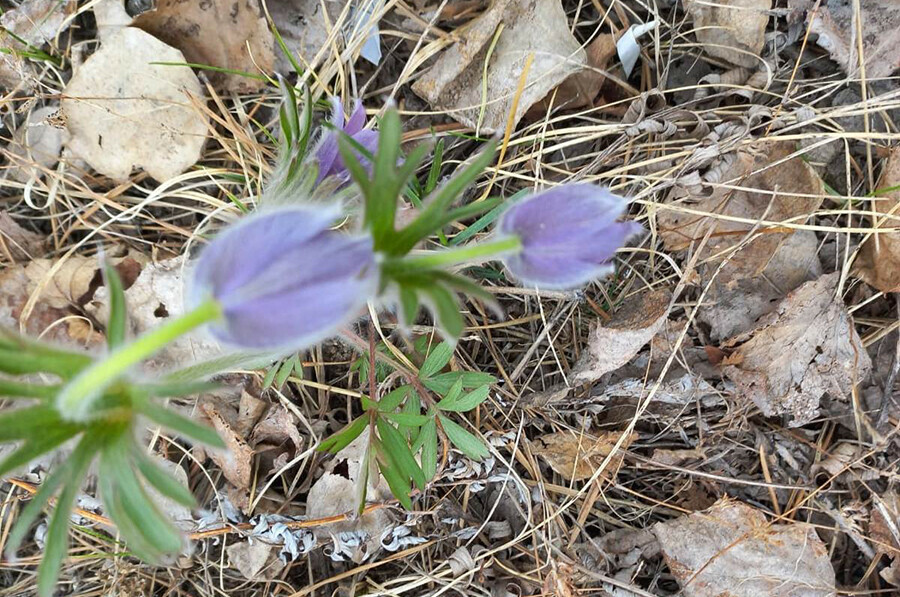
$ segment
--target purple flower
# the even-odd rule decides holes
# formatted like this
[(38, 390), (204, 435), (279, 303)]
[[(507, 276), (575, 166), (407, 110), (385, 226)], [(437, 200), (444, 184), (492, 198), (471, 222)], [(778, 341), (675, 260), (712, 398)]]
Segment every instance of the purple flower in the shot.
[[(345, 124), (344, 114), (340, 98), (334, 97), (332, 101), (332, 114), (330, 120), (335, 130), (325, 130), (315, 150), (315, 157), (319, 168), (316, 182), (317, 186), (321, 181), (330, 176), (336, 176), (344, 180), (349, 180), (349, 173), (339, 152), (338, 143), (339, 131), (349, 136), (372, 154), (376, 151), (378, 140), (378, 135), (375, 131), (364, 128), (366, 124), (366, 117), (364, 108), (361, 102), (357, 100), (353, 112)], [(365, 163), (369, 161), (363, 156), (358, 156)]]
[(212, 296), (221, 304), (223, 319), (210, 327), (213, 335), (223, 342), (245, 348), (298, 350), (331, 336), (343, 324), (353, 319), (377, 289), (378, 273), (371, 237), (364, 235), (351, 235), (328, 229), (338, 213), (334, 210), (310, 207), (295, 207), (253, 215), (218, 235), (201, 254), (195, 268), (190, 296), (194, 305)]
[(627, 206), (627, 200), (613, 194), (604, 188), (590, 184), (580, 183), (563, 185), (530, 196), (510, 207), (501, 217), (498, 227), (500, 235), (518, 236), (523, 246), (520, 251), (504, 258), (509, 271), (522, 282), (545, 288), (568, 289), (577, 287), (613, 271), (612, 260), (616, 251), (630, 237), (642, 231), (642, 226), (633, 222), (616, 222)]

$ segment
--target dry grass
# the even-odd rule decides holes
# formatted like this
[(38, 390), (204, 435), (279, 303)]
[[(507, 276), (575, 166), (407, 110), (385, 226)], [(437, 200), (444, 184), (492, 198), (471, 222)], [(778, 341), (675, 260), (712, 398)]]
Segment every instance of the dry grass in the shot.
[[(877, 357), (871, 388), (800, 429), (787, 428), (734, 397), (729, 386), (711, 378), (715, 400), (693, 400), (678, 408), (653, 401), (667, 375), (685, 360), (677, 351), (668, 360), (650, 352), (627, 374), (644, 380), (643, 391), (630, 400), (604, 393), (615, 378), (551, 395), (585, 350), (590, 325), (609, 318), (620, 303), (651, 288), (677, 288), (681, 293), (669, 318), (678, 343), (710, 343), (695, 316), (708, 289), (698, 282), (699, 251), (665, 252), (655, 220), (664, 209), (698, 216), (691, 203), (670, 201), (671, 188), (717, 162), (697, 160), (704, 141), (686, 136), (632, 131), (622, 120), (635, 94), (657, 88), (660, 70), (680, 79), (667, 85), (668, 106), (655, 116), (683, 131), (701, 121), (709, 128), (735, 123), (720, 145), (720, 155), (776, 137), (815, 163), (814, 149), (833, 144), (844, 158), (842, 171), (821, 169), (831, 189), (817, 212), (788, 221), (746, 221), (750, 226), (814, 230), (825, 270), (847, 272), (858, 243), (874, 230), (871, 206), (860, 198), (873, 191), (885, 149), (898, 139), (893, 115), (900, 102), (896, 83), (850, 80), (802, 36), (777, 53), (762, 87), (700, 84), (695, 72), (726, 72), (724, 65), (703, 55), (680, 8), (659, 11), (660, 26), (629, 86), (607, 81), (603, 102), (594, 108), (548, 114), (511, 132), (503, 158), (471, 193), (511, 195), (518, 190), (576, 179), (601, 183), (635, 199), (631, 215), (651, 231), (640, 245), (623, 251), (617, 275), (577, 293), (541, 293), (513, 287), (501, 278), (483, 280), (507, 310), (502, 321), (476, 303), (467, 304), (467, 329), (456, 351), (455, 367), (493, 373), (502, 382), (471, 422), (495, 445), (495, 477), (482, 492), (472, 489), (487, 473), (460, 479), (439, 476), (407, 516), (392, 503), (375, 504), (400, 521), (408, 516), (416, 534), (429, 540), (395, 553), (380, 552), (361, 564), (331, 562), (320, 548), (290, 564), (271, 581), (248, 581), (228, 564), (225, 546), (245, 540), (247, 525), (230, 525), (218, 511), (223, 530), (199, 534), (193, 555), (165, 567), (148, 567), (122, 555), (100, 519), (85, 520), (72, 534), (73, 550), (63, 573), (62, 591), (86, 595), (288, 595), (553, 594), (668, 595), (679, 589), (660, 557), (641, 561), (622, 576), (600, 544), (607, 533), (646, 530), (656, 522), (702, 509), (726, 494), (768, 511), (775, 521), (805, 521), (817, 526), (828, 546), (839, 584), (848, 595), (890, 592), (877, 573), (882, 562), (864, 524), (874, 497), (896, 487), (896, 411), (876, 439), (857, 421), (875, 421), (900, 326), (892, 300), (845, 275), (840, 288), (867, 348)], [(158, 259), (183, 253), (206, 233), (241, 214), (228, 195), (253, 205), (271, 168), (274, 149), (254, 123), (272, 124), (277, 95), (222, 96), (209, 86), (209, 101), (195, 104), (211, 116), (210, 138), (199, 166), (160, 186), (140, 173), (121, 185), (99, 177), (71, 158), (26, 185), (7, 177), (0, 180), (1, 206), (27, 225), (50, 236), (53, 259), (95, 254), (100, 245), (125, 245)], [(328, 93), (362, 97), (373, 114), (392, 98), (406, 117), (409, 143), (438, 136), (446, 142), (444, 175), (466, 160), (478, 146), (467, 129), (428, 107), (408, 90), (433, 55), (453, 41), (452, 25), (477, 14), (477, 8), (448, 25), (435, 21), (428, 36), (406, 30), (415, 7), (391, 0), (382, 12), (383, 63), (376, 69), (351, 59), (363, 39), (325, 45), (304, 78), (317, 100)], [(289, 405), (309, 442), (346, 421), (346, 409), (361, 386), (347, 371), (351, 356), (344, 348), (330, 345), (307, 354), (307, 378), (295, 379), (266, 398)], [(555, 475), (535, 453), (533, 439), (558, 430), (635, 430), (637, 434), (614, 481), (602, 480), (602, 466), (590, 480), (573, 482)], [(253, 496), (256, 512), (303, 512), (306, 491), (322, 470), (322, 456), (308, 449)], [(585, 42), (602, 23), (644, 20), (649, 8), (639, 0), (624, 0), (610, 12), (599, 2), (565, 1), (576, 35)], [(10, 94), (0, 101), (7, 130), (35, 106), (56, 102), (69, 72), (45, 68), (36, 97)], [(172, 442), (160, 441), (171, 459), (183, 463), (202, 502), (209, 504), (227, 488), (220, 472)], [(39, 552), (32, 545), (17, 562), (0, 562), (0, 596), (32, 595)], [(0, 547), (28, 489), (7, 483), (0, 502)], [(839, 440), (859, 448), (838, 474), (816, 473), (811, 465), (828, 459)], [(656, 463), (653, 450), (704, 448), (705, 457), (677, 465)], [(71, 43), (58, 49), (65, 55), (94, 47), (87, 30), (75, 28)], [(867, 101), (834, 102), (838, 91), (868, 89)], [(402, 346), (387, 315), (380, 316), (381, 335)], [(472, 524), (481, 530), (470, 540), (454, 539), (450, 533)], [(509, 532), (491, 535), (490, 520), (510, 522)], [(741, 188), (741, 181), (720, 181), (708, 187)], [(799, 461), (799, 468), (791, 467), (785, 453)], [(416, 332), (432, 332), (424, 320)], [(7, 153), (7, 171), (16, 165)]]

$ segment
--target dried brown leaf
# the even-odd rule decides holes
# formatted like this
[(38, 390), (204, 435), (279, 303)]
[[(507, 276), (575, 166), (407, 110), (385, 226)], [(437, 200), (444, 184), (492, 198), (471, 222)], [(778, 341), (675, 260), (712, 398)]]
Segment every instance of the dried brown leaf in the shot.
[(303, 440), (297, 427), (295, 416), (286, 408), (280, 404), (270, 407), (265, 417), (254, 426), (250, 439), (251, 443), (255, 445), (262, 443), (273, 444), (280, 446), (288, 442), (292, 443), (294, 450), (299, 451), (303, 445)]
[[(412, 85), (413, 91), (438, 109), (445, 110), (457, 121), (488, 134), (504, 129), (516, 98), (516, 91), (528, 57), (534, 57), (512, 121), (513, 127), (530, 108), (571, 75), (583, 71), (587, 64), (587, 54), (570, 32), (568, 20), (559, 0), (496, 0), (488, 10), (455, 33), (458, 41), (443, 52), (431, 69)], [(485, 94), (483, 89), (485, 60), (501, 23), (503, 27), (488, 62)]]
[(284, 567), (284, 563), (277, 558), (277, 551), (273, 552), (275, 546), (257, 539), (250, 541), (242, 541), (229, 545), (226, 549), (230, 566), (237, 569), (247, 580), (271, 580), (277, 577)]
[[(796, 11), (805, 11), (811, 37), (851, 76), (858, 76), (860, 66), (858, 58), (857, 25), (855, 2), (836, 0), (823, 0), (820, 5), (810, 0), (789, 0), (789, 7)], [(895, 0), (859, 0), (860, 26), (863, 33), (862, 44), (867, 79), (887, 77), (900, 66), (900, 6)], [(810, 10), (816, 6), (818, 10)]]
[(717, 2), (709, 2), (705, 0), (684, 0), (685, 9), (693, 18), (695, 32), (698, 40), (708, 54), (725, 60), (735, 65), (753, 68), (760, 64), (759, 56), (765, 42), (765, 33), (773, 0), (721, 0)]
[[(818, 208), (824, 197), (824, 184), (815, 171), (798, 156), (787, 159), (794, 151), (788, 142), (764, 141), (723, 158), (717, 184), (709, 196), (698, 199), (691, 197), (665, 205), (656, 218), (666, 249), (676, 251), (686, 249), (703, 238), (712, 229), (706, 255), (723, 255), (739, 246), (744, 253), (741, 275), (754, 279), (765, 269), (776, 250), (793, 231), (787, 228), (773, 227), (760, 230), (756, 224), (759, 220), (800, 224)], [(758, 230), (761, 235), (745, 243), (748, 234)], [(680, 206), (702, 214), (679, 211)], [(746, 221), (734, 221), (735, 217)]]
[(840, 298), (835, 295), (840, 276), (838, 272), (804, 284), (790, 294), (769, 314), (762, 317), (754, 330), (731, 339), (722, 347), (733, 352), (725, 359), (723, 371), (735, 383), (738, 395), (753, 401), (766, 416), (786, 414), (791, 417), (790, 426), (799, 426), (811, 421), (818, 413), (820, 397), (827, 392), (838, 399), (848, 396), (854, 385), (863, 381), (871, 370), (871, 361)]
[[(274, 39), (257, 0), (245, 0), (240, 2), (229, 0), (208, 0), (201, 2), (185, 2), (181, 0), (157, 0), (156, 9), (139, 15), (133, 22), (134, 26), (144, 30), (181, 51), (188, 62), (254, 74), (271, 72), (275, 64)], [(208, 75), (214, 84), (222, 86), (229, 91), (242, 92), (256, 91), (266, 86), (266, 82), (236, 74), (209, 71)]]
[(705, 511), (654, 525), (652, 529), (660, 544), (667, 565), (678, 581), (685, 597), (832, 597), (835, 593), (835, 576), (827, 549), (811, 526), (799, 523), (787, 524), (768, 524), (763, 513), (752, 507), (725, 497)]
[(216, 400), (203, 400), (200, 405), (201, 410), (211, 422), (216, 431), (226, 444), (226, 451), (210, 451), (209, 456), (218, 465), (228, 482), (238, 490), (245, 491), (249, 489), (252, 481), (254, 450), (235, 429), (236, 424), (231, 413), (221, 404)]
[[(565, 479), (578, 481), (588, 479), (593, 476), (597, 469), (610, 454), (623, 434), (623, 432), (603, 432), (600, 436), (595, 436), (567, 431), (563, 431), (541, 436), (533, 443), (533, 451), (547, 462), (555, 472)], [(617, 452), (612, 457), (598, 479), (605, 480), (615, 478), (624, 457), (621, 451), (626, 449), (637, 438), (637, 434), (630, 434), (625, 439)]]
[(0, 256), (9, 261), (22, 261), (40, 257), (45, 253), (46, 240), (43, 236), (23, 228), (5, 211), (0, 211)]
[[(871, 202), (873, 211), (892, 216), (878, 219), (878, 229), (890, 228), (895, 230), (887, 233), (870, 236), (861, 246), (853, 268), (853, 274), (880, 291), (885, 293), (900, 291), (900, 190), (895, 189), (874, 197)], [(900, 149), (894, 149), (887, 160), (877, 185), (878, 189), (890, 189), (900, 186)]]
[(202, 96), (202, 88), (196, 75), (187, 67), (151, 64), (155, 62), (185, 62), (183, 54), (138, 28), (125, 27), (109, 35), (98, 51), (90, 56), (75, 72), (65, 89), (60, 104), (71, 138), (67, 146), (100, 173), (120, 181), (127, 179), (135, 167), (141, 167), (156, 180), (164, 182), (186, 170), (199, 159), (207, 135), (207, 116), (191, 104), (191, 98)]
[(641, 294), (628, 300), (613, 316), (611, 321), (592, 329), (588, 341), (588, 347), (572, 371), (571, 379), (572, 383), (587, 383), (595, 381), (605, 374), (615, 370), (629, 362), (661, 329), (666, 320), (671, 302), (671, 294), (666, 288)]

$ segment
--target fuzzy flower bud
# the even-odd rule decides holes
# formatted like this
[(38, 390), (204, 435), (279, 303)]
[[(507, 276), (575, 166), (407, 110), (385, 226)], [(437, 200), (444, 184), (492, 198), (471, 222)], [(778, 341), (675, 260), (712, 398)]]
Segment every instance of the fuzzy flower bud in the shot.
[(627, 200), (613, 194), (603, 187), (584, 183), (562, 185), (530, 196), (513, 205), (502, 215), (497, 228), (501, 235), (519, 237), (522, 246), (520, 251), (503, 259), (511, 274), (522, 282), (548, 289), (570, 289), (578, 287), (613, 271), (612, 261), (616, 251), (627, 239), (643, 230), (638, 223), (616, 221), (625, 211)]
[[(349, 119), (345, 122), (344, 114), (340, 98), (332, 98), (332, 114), (330, 120), (335, 130), (325, 130), (315, 150), (315, 158), (319, 168), (316, 181), (317, 185), (327, 177), (334, 176), (344, 180), (349, 180), (349, 173), (339, 152), (338, 138), (340, 132), (349, 136), (370, 152), (374, 153), (377, 148), (378, 138), (377, 132), (364, 128), (366, 124), (366, 117), (365, 110), (361, 102), (357, 101)], [(363, 158), (364, 163), (369, 161)]]
[(351, 235), (329, 229), (337, 214), (334, 210), (309, 207), (296, 207), (253, 215), (218, 235), (202, 252), (194, 270), (190, 298), (195, 305), (211, 297), (220, 304), (223, 318), (210, 326), (214, 336), (225, 343), (249, 349), (298, 350), (316, 343), (336, 333), (339, 327), (358, 316), (362, 307), (377, 291), (378, 273), (371, 237), (364, 235)]

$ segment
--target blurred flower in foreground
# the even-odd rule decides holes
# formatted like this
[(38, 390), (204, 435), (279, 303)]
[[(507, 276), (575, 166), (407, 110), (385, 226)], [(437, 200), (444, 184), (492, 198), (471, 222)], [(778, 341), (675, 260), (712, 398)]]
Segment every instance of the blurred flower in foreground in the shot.
[[(330, 176), (336, 176), (345, 180), (349, 180), (349, 174), (339, 152), (338, 140), (340, 132), (346, 134), (371, 153), (376, 152), (378, 140), (378, 132), (364, 128), (366, 124), (366, 117), (365, 110), (361, 102), (357, 100), (353, 111), (346, 123), (340, 98), (332, 98), (332, 114), (330, 120), (335, 130), (325, 130), (315, 150), (315, 159), (318, 164), (317, 186), (322, 180)], [(369, 160), (361, 156), (363, 163), (367, 164)]]
[(328, 229), (338, 214), (336, 210), (305, 207), (278, 210), (252, 216), (223, 232), (212, 241), (199, 257), (192, 279), (191, 302), (196, 305), (211, 297), (220, 304), (223, 316), (219, 322), (209, 325), (213, 335), (223, 342), (245, 348), (299, 350), (335, 334), (340, 326), (353, 319), (377, 290), (378, 274), (371, 238), (366, 235), (351, 235)]
[(630, 237), (641, 232), (643, 228), (637, 223), (616, 221), (625, 211), (627, 200), (613, 194), (606, 189), (592, 184), (579, 183), (563, 185), (532, 195), (513, 205), (502, 215), (497, 229), (502, 236), (517, 236), (523, 245), (519, 252), (504, 258), (509, 271), (522, 282), (544, 288), (569, 289), (577, 287), (613, 271), (612, 260), (616, 251)]

